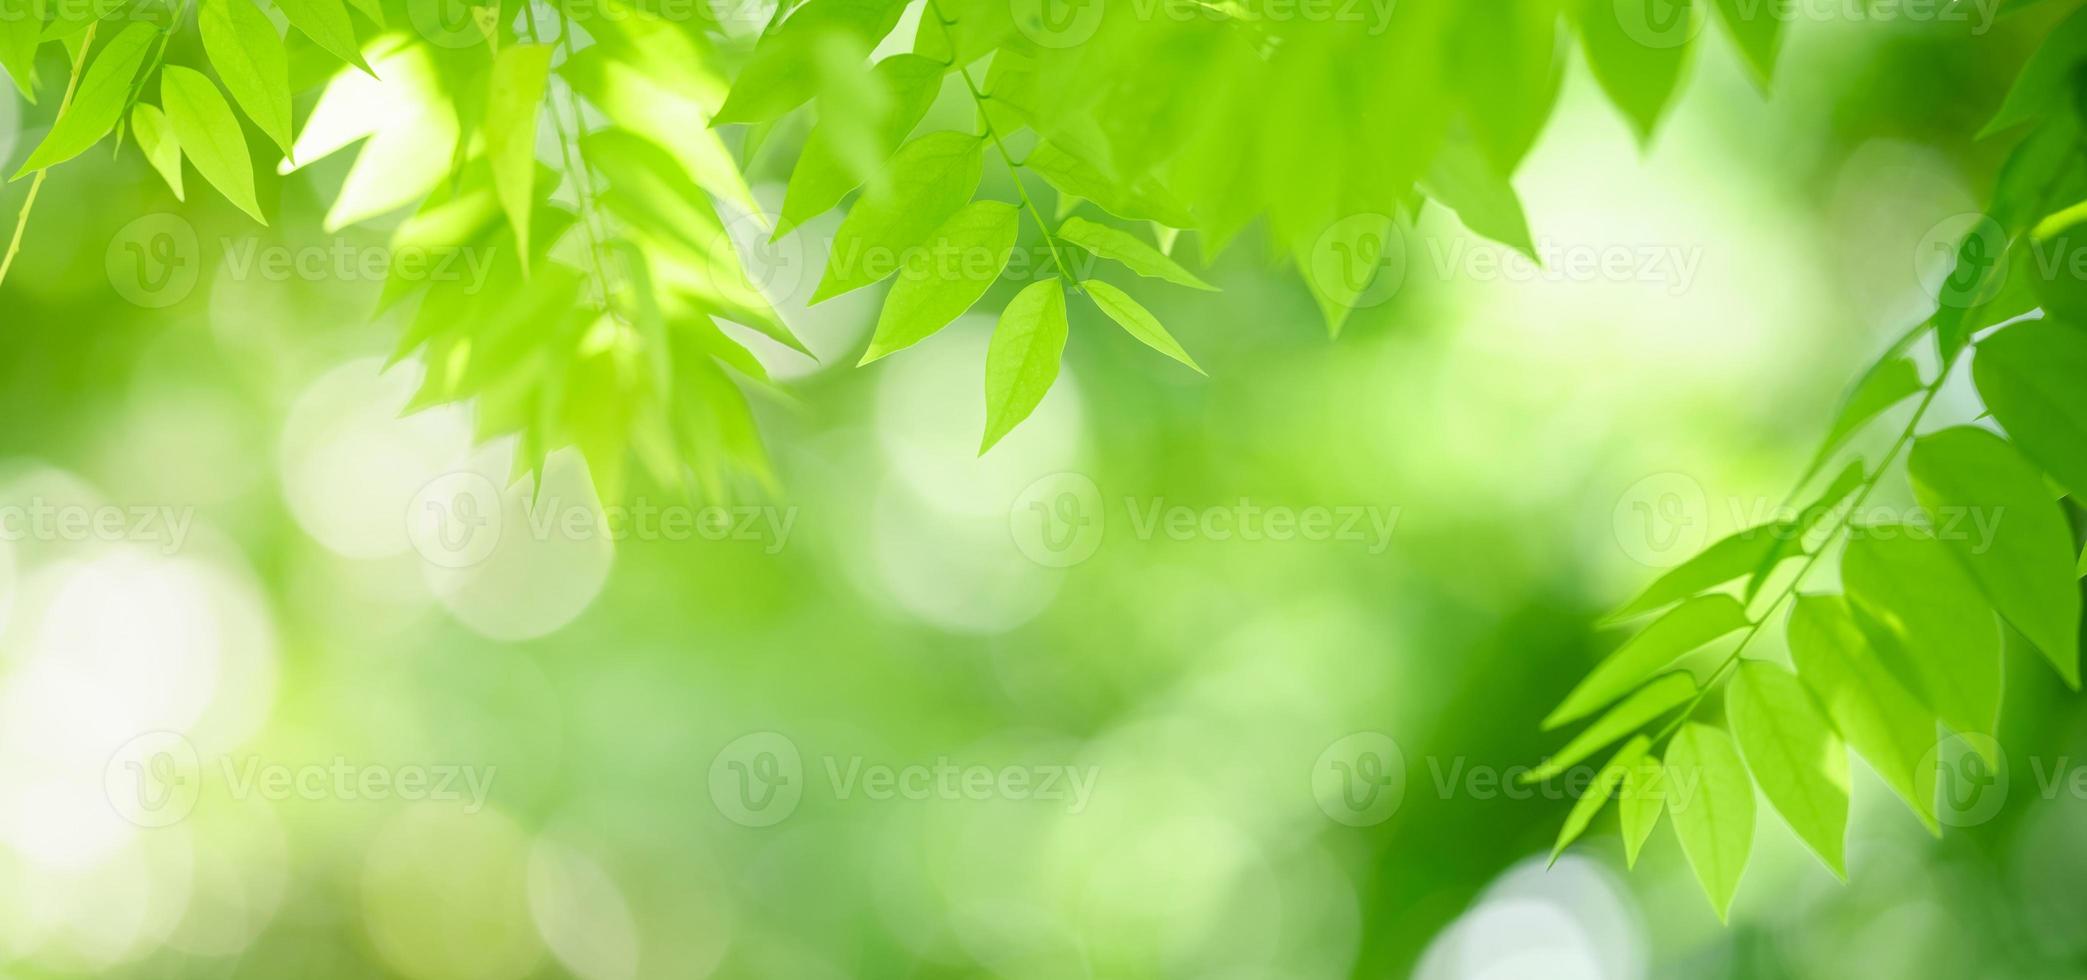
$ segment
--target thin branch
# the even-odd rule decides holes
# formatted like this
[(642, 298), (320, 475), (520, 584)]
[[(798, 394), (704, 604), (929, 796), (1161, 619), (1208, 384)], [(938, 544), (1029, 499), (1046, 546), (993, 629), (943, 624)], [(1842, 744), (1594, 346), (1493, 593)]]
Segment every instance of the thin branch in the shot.
[[(0, 258), (0, 285), (4, 285), (9, 271), (22, 243), (31, 212), (36, 202), (48, 168), (36, 170), (4, 256)], [(99, 21), (89, 23), (81, 43), (79, 57), (72, 66), (66, 88), (58, 108), (57, 117), (62, 117), (71, 103), (80, 80)]]

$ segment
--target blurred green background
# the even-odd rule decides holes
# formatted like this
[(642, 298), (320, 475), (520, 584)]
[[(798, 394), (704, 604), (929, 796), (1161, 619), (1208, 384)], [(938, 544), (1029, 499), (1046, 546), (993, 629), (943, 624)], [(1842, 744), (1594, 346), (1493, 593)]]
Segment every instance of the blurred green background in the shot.
[[(399, 416), (419, 366), (383, 367), (400, 321), (368, 318), (380, 284), (328, 261), (278, 277), (241, 256), (381, 250), (384, 230), (320, 231), (341, 160), (279, 182), (280, 221), (259, 229), (218, 200), (183, 207), (135, 157), (96, 153), (52, 175), (0, 307), (0, 907), (0, 975), (173, 977), (1222, 976), (1236, 977), (2059, 976), (2087, 967), (2087, 800), (2065, 776), (2087, 760), (2087, 716), (2044, 670), (2012, 671), (2003, 732), (2013, 753), (1992, 798), (1935, 841), (1860, 767), (1845, 885), (1766, 818), (1729, 927), (1716, 923), (1666, 830), (1627, 874), (1610, 819), (1547, 873), (1543, 858), (1570, 801), (1560, 782), (1522, 791), (1507, 778), (1557, 745), (1535, 721), (1615, 639), (1590, 623), (1656, 573), (1778, 504), (1848, 379), (1929, 307), (1937, 228), (1976, 208), (2006, 141), (1969, 141), (2050, 19), (2033, 11), (1967, 38), (1965, 25), (1839, 18), (1797, 25), (1771, 97), (1751, 88), (1723, 37), (1706, 44), (1669, 126), (1642, 153), (1574, 58), (1560, 109), (1516, 182), (1549, 265), (1535, 271), (1432, 210), (1408, 239), (1397, 281), (1329, 343), (1307, 291), (1248, 237), (1209, 269), (1222, 294), (1134, 288), (1210, 372), (1203, 379), (1076, 315), (1065, 377), (1032, 419), (985, 459), (975, 455), (986, 317), (974, 315), (903, 356), (854, 370), (877, 297), (801, 306), (833, 215), (755, 258), (822, 362), (774, 353), (794, 402), (757, 401), (783, 489), (725, 512), (635, 486), (605, 534), (568, 532), (545, 515), (603, 516), (576, 456), (553, 457), (532, 512), (505, 480), (509, 445), (472, 446), (468, 407)], [(0, 158), (18, 162), (49, 117), (10, 98), (0, 109)], [(757, 191), (773, 205), (785, 173), (757, 156)], [(0, 190), (9, 217), (27, 187)]]

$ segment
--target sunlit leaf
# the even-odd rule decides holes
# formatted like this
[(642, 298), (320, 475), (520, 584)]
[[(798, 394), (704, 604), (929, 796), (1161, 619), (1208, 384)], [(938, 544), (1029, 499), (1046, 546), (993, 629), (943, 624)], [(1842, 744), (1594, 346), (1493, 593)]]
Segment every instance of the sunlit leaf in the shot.
[(1979, 135), (1984, 137), (2037, 118), (2056, 109), (2072, 90), (2073, 73), (2080, 62), (2087, 59), (2087, 10), (2079, 10), (2069, 16), (2046, 36), (2038, 49), (2023, 67), (1998, 111), (1985, 125)]
[(1849, 773), (1846, 747), (1796, 675), (1778, 666), (1751, 659), (1741, 664), (1726, 687), (1727, 720), (1756, 783), (1792, 829), (1838, 876), (1846, 877), (1844, 854), (1849, 802)]
[(1742, 605), (1729, 594), (1711, 594), (1690, 599), (1661, 616), (1596, 666), (1543, 721), (1543, 728), (1550, 729), (1588, 715), (1621, 697), (1663, 667), (1721, 637), (1749, 625)]
[(1927, 757), (1936, 745), (1936, 716), (1881, 663), (1842, 596), (1833, 595), (1804, 595), (1795, 600), (1788, 624), (1788, 643), (1796, 673), (1825, 710), (1835, 728), (1932, 831), (1938, 828), (1935, 812), (1935, 769)]
[(203, 74), (180, 66), (167, 66), (161, 74), (162, 106), (182, 151), (206, 180), (258, 222), (267, 223), (256, 199), (251, 159), (242, 129), (230, 106), (214, 84)]
[(1581, 835), (1622, 783), (1627, 773), (1643, 759), (1650, 744), (1649, 738), (1641, 735), (1628, 742), (1604, 763), (1591, 783), (1575, 802), (1557, 836), (1550, 858), (1554, 863), (1562, 851)]
[(1932, 530), (1917, 525), (1887, 524), (1854, 527), (1842, 555), (1842, 581), (1854, 614), (1877, 659), (1944, 722), (1960, 732), (1991, 735), (1998, 714), (2001, 685), (2001, 655), (1998, 623), (1975, 583)]
[(1755, 822), (1754, 788), (1730, 737), (1723, 731), (1703, 723), (1684, 724), (1669, 743), (1665, 759), (1667, 804), (1683, 852), (1721, 921), (1726, 917), (1750, 854)]
[(1959, 425), (1917, 439), (1908, 459), (1908, 470), (1917, 497), (1937, 524), (1938, 535), (1966, 566), (1993, 607), (2035, 645), (2074, 689), (2080, 687), (2078, 638), (2082, 603), (2073, 566), (2071, 529), (2034, 468), (1997, 435), (1980, 428)]
[(131, 131), (148, 162), (167, 184), (178, 200), (185, 200), (180, 145), (161, 110), (150, 104), (141, 102), (134, 107), (131, 118)]
[(933, 230), (970, 199), (981, 178), (983, 143), (980, 137), (966, 133), (940, 132), (921, 137), (901, 148), (891, 164), (892, 179), (882, 193), (868, 194), (857, 200), (835, 234), (827, 268), (810, 302), (814, 303), (876, 282), (896, 272), (907, 250), (927, 239)]
[(1619, 822), (1624, 842), (1627, 867), (1632, 867), (1666, 807), (1665, 766), (1659, 758), (1648, 754), (1643, 756), (1625, 773), (1618, 791)]
[(1539, 782), (1557, 775), (1603, 748), (1639, 730), (1647, 724), (1693, 698), (1698, 689), (1692, 675), (1678, 671), (1660, 676), (1631, 694), (1597, 719), (1549, 758), (1520, 777), (1523, 783)]
[(2011, 325), (1978, 343), (1972, 372), (1981, 398), (2020, 451), (2078, 497), (2087, 497), (2087, 382), (2087, 334), (2075, 325), (2043, 320)]
[(1059, 280), (1054, 277), (1033, 283), (1016, 295), (1003, 311), (991, 339), (986, 362), (985, 394), (987, 407), (985, 433), (980, 448), (981, 456), (1032, 412), (1056, 380), (1068, 331), (1064, 294)]
[(249, 0), (203, 0), (197, 16), (199, 32), (208, 58), (235, 102), (259, 128), (287, 154), (292, 146), (290, 93), (287, 60), (283, 43), (273, 23)]
[(1647, 613), (1755, 571), (1778, 545), (1794, 536), (1794, 528), (1781, 522), (1769, 522), (1730, 534), (1664, 574), (1635, 598), (1606, 617), (1604, 623), (1615, 623)]
[(493, 59), (484, 127), (487, 155), (496, 192), (513, 228), (526, 272), (530, 238), (529, 219), (534, 203), (535, 148), (539, 108), (546, 88), (552, 47), (545, 44), (515, 44), (503, 48)]
[(931, 234), (926, 242), (910, 250), (880, 313), (869, 347), (860, 363), (868, 363), (916, 343), (938, 331), (970, 308), (1001, 274), (1012, 252), (1019, 227), (1019, 211), (1012, 205), (994, 201), (976, 201), (961, 208)]
[(15, 174), (15, 179), (72, 159), (89, 148), (110, 132), (123, 113), (131, 84), (158, 32), (149, 24), (134, 21), (103, 45), (88, 64), (70, 104), (66, 106), (43, 139)]
[(1099, 280), (1089, 280), (1082, 284), (1085, 291), (1103, 313), (1141, 342), (1200, 373), (1203, 371), (1157, 319), (1154, 315), (1117, 287)]
[(1077, 217), (1070, 217), (1063, 221), (1058, 231), (1058, 237), (1089, 251), (1099, 257), (1116, 261), (1141, 276), (1160, 279), (1196, 289), (1215, 291), (1214, 287), (1192, 274), (1161, 252), (1130, 233)]
[(374, 73), (370, 65), (365, 61), (347, 10), (341, 0), (275, 0), (275, 4), (292, 26), (329, 53), (367, 73)]

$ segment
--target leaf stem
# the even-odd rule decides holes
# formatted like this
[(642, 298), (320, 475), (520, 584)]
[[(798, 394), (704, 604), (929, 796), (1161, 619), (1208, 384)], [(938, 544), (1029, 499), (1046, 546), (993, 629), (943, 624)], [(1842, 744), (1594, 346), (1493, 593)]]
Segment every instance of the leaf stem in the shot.
[[(590, 274), (595, 286), (601, 310), (619, 325), (623, 319), (613, 302), (603, 258), (607, 250), (605, 229), (597, 227), (599, 217), (593, 193), (593, 172), (577, 144), (577, 137), (568, 131), (554, 99), (546, 97), (547, 105), (559, 146), (562, 162), (573, 179), (582, 232), (586, 240)], [(571, 23), (562, 4), (557, 6), (560, 34), (558, 42), (569, 61), (575, 52), (571, 42)], [(523, 3), (526, 28), (531, 42), (541, 43), (532, 3)], [(582, 126), (582, 118), (576, 98), (567, 86), (567, 108), (572, 116), (574, 133)]]
[(1655, 744), (1668, 737), (1684, 723), (1707, 696), (1738, 664), (1744, 651), (1786, 601), (1795, 596), (1804, 579), (1842, 533), (1850, 527), (1853, 517), (1876, 487), (1892, 462), (1914, 437), (1917, 427), (1934, 401), (1955, 363), (1956, 354), (1943, 359), (1936, 378), (1924, 388), (1923, 396), (1900, 434), (1872, 472), (1859, 484), (1851, 503), (1841, 511), (1832, 528), (1783, 589), (1758, 618), (1751, 621), (1748, 630), (1734, 650), (1722, 661), (1694, 696), (1672, 720), (1652, 738)]
[(951, 64), (962, 79), (978, 111), (985, 138), (990, 140), (1007, 168), (1021, 204), (1028, 211), (1043, 235), (1053, 260), (1072, 288), (1081, 291), (1082, 278), (1075, 274), (1060, 252), (1060, 242), (1026, 191), (1019, 169), (992, 122), (986, 106), (989, 97), (977, 86), (967, 67), (958, 61), (954, 33), (949, 29), (956, 23), (943, 13), (939, 0), (928, 0), (929, 8), (943, 29), (951, 50)]
[[(47, 172), (46, 168), (35, 171), (4, 257), (0, 257), (0, 285), (4, 285), (9, 271), (22, 243), (29, 219)], [(58, 115), (62, 116), (71, 103), (81, 78), (99, 21), (90, 22), (82, 39), (79, 55), (71, 69), (67, 85), (58, 108)]]

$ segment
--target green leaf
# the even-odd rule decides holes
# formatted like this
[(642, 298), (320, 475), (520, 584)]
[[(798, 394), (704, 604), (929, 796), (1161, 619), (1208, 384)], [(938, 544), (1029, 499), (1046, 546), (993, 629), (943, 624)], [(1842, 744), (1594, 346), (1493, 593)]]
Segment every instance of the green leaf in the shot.
[(486, 151), (496, 192), (513, 228), (523, 269), (527, 272), (530, 249), (529, 218), (534, 206), (535, 148), (539, 109), (544, 96), (553, 48), (548, 44), (508, 44), (493, 59), (485, 118)]
[(1605, 625), (1631, 619), (1755, 571), (1777, 546), (1792, 537), (1793, 528), (1782, 522), (1769, 522), (1733, 533), (1704, 549), (1693, 557), (1665, 573), (1635, 598), (1604, 618)]
[(1823, 707), (1835, 728), (1894, 792), (1898, 794), (1932, 833), (1940, 829), (1935, 815), (1935, 768), (1927, 759), (1936, 746), (1936, 716), (1875, 656), (1846, 599), (1837, 595), (1802, 595), (1795, 600), (1788, 625), (1788, 643), (1796, 673)]
[(1640, 758), (1624, 775), (1618, 795), (1619, 821), (1624, 841), (1627, 867), (1634, 867), (1635, 861), (1666, 807), (1665, 765), (1657, 757), (1648, 754)]
[(1516, 249), (1534, 261), (1538, 261), (1524, 212), (1507, 174), (1500, 171), (1469, 141), (1449, 140), (1440, 148), (1423, 186), (1428, 195), (1454, 212), (1462, 224), (1473, 232)]
[(1979, 342), (1973, 364), (1973, 374), (1981, 399), (2022, 452), (2078, 498), (2087, 499), (2087, 382), (2087, 334), (2074, 325), (2042, 319), (2013, 325)]
[(1189, 272), (1157, 249), (1127, 232), (1077, 217), (1064, 219), (1058, 231), (1058, 237), (1079, 246), (1099, 257), (1116, 261), (1141, 276), (1161, 279), (1192, 288), (1216, 292), (1215, 288)]
[(1849, 803), (1849, 773), (1846, 747), (1796, 675), (1768, 662), (1749, 660), (1741, 664), (1726, 689), (1727, 719), (1748, 766), (1765, 796), (1795, 832), (1837, 876), (1846, 877), (1844, 852)]
[(1942, 538), (1975, 579), (1994, 609), (2032, 642), (2075, 690), (2080, 686), (2078, 638), (2081, 608), (2077, 578), (2073, 573), (2072, 534), (2062, 511), (2051, 497), (2038, 473), (2003, 439), (1984, 429), (1960, 425), (1917, 439), (1909, 456), (1908, 471), (1918, 500), (1933, 514)]
[(1698, 722), (1684, 725), (1670, 741), (1665, 761), (1667, 803), (1682, 850), (1721, 921), (1725, 919), (1751, 851), (1755, 820), (1754, 788), (1730, 737), (1721, 730)]
[(1337, 338), (1350, 314), (1366, 299), (1380, 301), (1401, 285), (1409, 261), (1402, 233), (1391, 217), (1381, 214), (1367, 213), (1348, 216), (1333, 224), (1309, 247), (1293, 248), (1292, 255), (1332, 337)]
[(923, 136), (901, 148), (890, 166), (892, 178), (883, 192), (859, 197), (836, 232), (828, 265), (810, 302), (817, 302), (879, 281), (897, 271), (908, 249), (920, 243), (970, 199), (981, 178), (983, 139), (976, 135), (944, 131)]
[(1915, 525), (1887, 524), (1855, 527), (1841, 557), (1842, 581), (1857, 622), (1881, 662), (1949, 727), (1966, 734), (1993, 734), (2002, 688), (2000, 634), (1992, 611), (1946, 545), (1934, 539), (1932, 530)]
[(1808, 482), (1843, 443), (1864, 425), (1887, 410), (1922, 390), (1919, 372), (1912, 360), (1901, 357), (1891, 357), (1877, 363), (1859, 380), (1843, 402), (1825, 439), (1806, 469), (1802, 482)]
[(1460, 17), (1449, 39), (1449, 70), (1457, 93), (1468, 106), (1464, 116), (1479, 143), (1499, 172), (1512, 173), (1534, 143), (1550, 115), (1560, 91), (1571, 33), (1561, 31), (1559, 0), (1526, 0), (1507, 6), (1462, 5)]
[(1101, 311), (1141, 342), (1200, 373), (1204, 372), (1152, 314), (1120, 289), (1101, 280), (1089, 280), (1083, 283), (1083, 288)]
[(1041, 176), (1060, 193), (1085, 199), (1113, 215), (1129, 220), (1149, 220), (1174, 228), (1194, 227), (1194, 222), (1187, 209), (1156, 181), (1148, 177), (1128, 181), (1113, 179), (1096, 166), (1053, 142), (1043, 141), (1036, 144), (1022, 163), (1025, 168)]
[(25, 101), (34, 104), (36, 100), (36, 84), (35, 55), (42, 38), (45, 5), (44, 0), (0, 0), (0, 66), (13, 80)]
[(2061, 109), (2069, 91), (2075, 66), (2087, 58), (2087, 10), (2078, 10), (2053, 29), (2022, 69), (1999, 109), (1978, 134), (1982, 138)]
[(1749, 578), (1743, 594), (1743, 602), (1750, 605), (1768, 581), (1776, 567), (1786, 559), (1805, 552), (1804, 539), (1859, 489), (1867, 474), (1861, 458), (1851, 460), (1814, 501), (1803, 508), (1793, 522), (1777, 522), (1780, 530), (1775, 544), (1763, 557)]
[[(1696, 7), (1688, 0), (1660, 4), (1614, 3), (1609, 0), (1584, 0), (1580, 13), (1581, 38), (1591, 73), (1612, 102), (1627, 117), (1642, 144), (1648, 144), (1659, 120), (1671, 100), (1685, 67), (1689, 43), (1698, 29)], [(1655, 11), (1673, 15), (1665, 18), (1654, 18)]]
[(780, 27), (762, 39), (717, 113), (715, 124), (760, 122), (775, 119), (811, 98), (819, 87), (818, 61), (823, 50), (857, 59), (867, 56), (876, 43), (892, 30), (906, 5), (898, 0), (810, 0), (798, 7)]
[(1780, 5), (1759, 0), (1717, 0), (1716, 7), (1759, 87), (1766, 92), (1772, 79), (1774, 64), (1780, 45), (1784, 19), (1779, 15)]
[(1053, 277), (1030, 284), (1014, 297), (1004, 310), (991, 339), (986, 362), (985, 388), (987, 419), (980, 451), (981, 456), (1032, 412), (1057, 378), (1068, 331), (1065, 300), (1059, 280)]
[(375, 74), (364, 59), (347, 10), (341, 0), (273, 0), (292, 26), (315, 42), (319, 47), (367, 73)]
[(87, 150), (111, 131), (123, 112), (131, 83), (158, 32), (149, 23), (132, 22), (102, 47), (85, 70), (73, 99), (59, 115), (48, 133), (14, 176), (14, 180), (64, 162)]
[(249, 0), (204, 0), (198, 14), (198, 27), (208, 59), (239, 106), (271, 140), (287, 154), (292, 146), (291, 101), (285, 47), (271, 20)]
[(1605, 763), (1584, 793), (1576, 800), (1556, 838), (1550, 860), (1554, 863), (1565, 848), (1582, 834), (1614, 793), (1627, 774), (1645, 755), (1651, 741), (1647, 737), (1640, 735), (1628, 742)]
[(1543, 722), (1546, 731), (1590, 714), (1625, 695), (1658, 670), (1725, 635), (1749, 625), (1744, 609), (1734, 597), (1719, 593), (1692, 598), (1657, 619), (1595, 667)]
[(844, 120), (823, 113), (807, 137), (790, 177), (776, 229), (777, 236), (837, 205), (848, 192), (862, 185), (878, 173), (894, 151), (924, 116), (940, 88), (946, 66), (916, 55), (904, 54), (883, 59), (872, 70), (872, 76), (890, 97), (888, 109), (873, 122), (854, 120), (855, 127), (869, 126), (868, 138), (872, 143), (873, 167), (856, 166), (838, 146), (846, 141), (836, 133)]
[(970, 308), (999, 277), (1013, 250), (1019, 228), (1019, 211), (1013, 205), (984, 199), (964, 206), (933, 232), (927, 242), (908, 251), (899, 276), (886, 299), (868, 349), (860, 363), (866, 364), (914, 344), (937, 332)]
[(1573, 738), (1555, 754), (1519, 777), (1522, 783), (1529, 784), (1552, 778), (1601, 749), (1635, 732), (1650, 722), (1695, 696), (1698, 688), (1692, 676), (1683, 670), (1660, 676), (1630, 695)]
[(162, 105), (181, 148), (202, 176), (241, 209), (265, 226), (266, 221), (256, 200), (252, 167), (245, 138), (230, 106), (212, 82), (199, 72), (180, 66), (167, 66), (161, 74)]
[(141, 102), (134, 107), (131, 118), (131, 129), (142, 151), (151, 165), (163, 178), (178, 200), (184, 200), (180, 145), (161, 110), (150, 104)]

